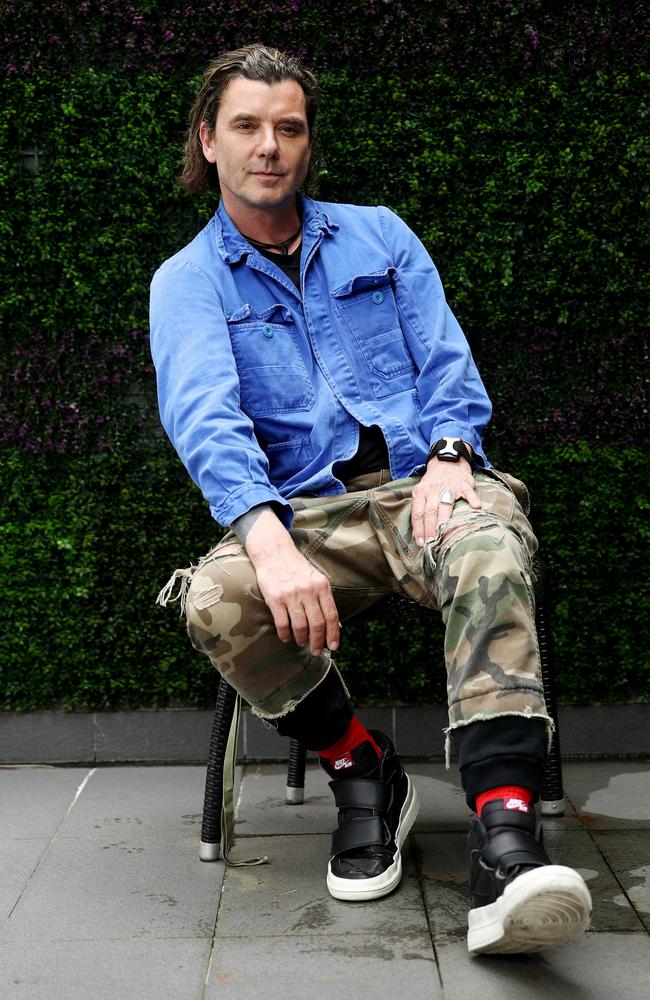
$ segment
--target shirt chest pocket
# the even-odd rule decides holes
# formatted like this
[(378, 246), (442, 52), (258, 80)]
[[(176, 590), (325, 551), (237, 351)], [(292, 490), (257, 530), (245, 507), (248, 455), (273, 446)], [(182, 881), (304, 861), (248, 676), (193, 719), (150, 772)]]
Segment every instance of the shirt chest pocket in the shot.
[(374, 391), (376, 396), (386, 396), (411, 386), (414, 373), (414, 366), (403, 335), (391, 281), (392, 268), (382, 272), (357, 276), (331, 293), (337, 310), (352, 334), (356, 348), (363, 358), (368, 369), (374, 375)]
[(230, 337), (239, 377), (242, 408), (252, 417), (308, 410), (315, 404), (314, 391), (297, 342), (298, 332), (289, 309), (280, 303), (260, 312), (246, 304), (227, 317)]

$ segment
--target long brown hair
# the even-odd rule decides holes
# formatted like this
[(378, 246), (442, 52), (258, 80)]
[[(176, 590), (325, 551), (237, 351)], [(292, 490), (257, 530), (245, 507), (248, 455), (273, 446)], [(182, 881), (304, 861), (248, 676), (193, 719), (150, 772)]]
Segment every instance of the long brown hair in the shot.
[[(216, 165), (205, 160), (199, 133), (201, 123), (205, 121), (211, 133), (215, 127), (218, 110), (225, 90), (233, 78), (238, 77), (260, 81), (271, 85), (287, 79), (295, 80), (301, 87), (305, 96), (306, 113), (313, 150), (318, 93), (318, 82), (314, 73), (303, 66), (299, 59), (288, 56), (278, 50), (258, 43), (224, 53), (211, 63), (204, 73), (201, 87), (190, 113), (190, 121), (184, 149), (184, 166), (178, 182), (190, 193), (202, 194), (219, 188)], [(312, 168), (314, 157), (313, 151), (305, 186), (312, 180)]]

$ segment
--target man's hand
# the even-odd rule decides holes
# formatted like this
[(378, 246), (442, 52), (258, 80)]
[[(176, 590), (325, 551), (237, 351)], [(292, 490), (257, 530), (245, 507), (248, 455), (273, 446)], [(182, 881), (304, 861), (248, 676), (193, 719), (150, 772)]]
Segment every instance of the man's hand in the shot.
[[(476, 493), (470, 464), (463, 457), (457, 462), (441, 461), (434, 457), (429, 462), (425, 473), (419, 483), (412, 491), (412, 508), (411, 515), (413, 535), (418, 545), (422, 546), (434, 538), (439, 524), (448, 520), (452, 514), (454, 502), (461, 498), (466, 500), (473, 509), (479, 509), (481, 505), (480, 496)], [(448, 498), (444, 495), (443, 491), (451, 491)]]
[(255, 569), (259, 588), (265, 602), (272, 612), (278, 636), (284, 642), (289, 642), (293, 637), (298, 645), (309, 643), (312, 655), (318, 656), (325, 647), (335, 651), (338, 647), (340, 635), (339, 617), (328, 579), (311, 565), (298, 551), (290, 535), (272, 510), (262, 510), (247, 531), (245, 543), (246, 551)]

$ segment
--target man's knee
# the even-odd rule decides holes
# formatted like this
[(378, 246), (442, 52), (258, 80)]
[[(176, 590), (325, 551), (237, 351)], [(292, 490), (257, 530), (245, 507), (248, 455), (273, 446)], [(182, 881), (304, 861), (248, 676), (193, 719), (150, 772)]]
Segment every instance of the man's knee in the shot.
[(252, 618), (246, 610), (252, 599), (252, 590), (255, 584), (255, 576), (253, 568), (239, 543), (229, 543), (210, 555), (194, 573), (187, 593), (186, 610), (188, 633), (195, 648), (210, 654), (223, 635), (230, 634), (239, 627), (241, 632), (242, 622)]
[(530, 580), (531, 560), (528, 549), (519, 533), (510, 522), (486, 512), (485, 514), (477, 513), (465, 523), (452, 524), (443, 540), (443, 557), (440, 561), (454, 579), (463, 578), (464, 589), (468, 586), (478, 586), (479, 578), (490, 577), (507, 579), (517, 583)]

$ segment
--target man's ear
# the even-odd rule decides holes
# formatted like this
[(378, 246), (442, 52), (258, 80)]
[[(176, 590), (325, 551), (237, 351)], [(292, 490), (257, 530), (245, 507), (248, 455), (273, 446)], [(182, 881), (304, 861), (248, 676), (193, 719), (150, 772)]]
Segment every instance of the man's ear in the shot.
[(202, 120), (199, 130), (199, 135), (204, 155), (207, 161), (214, 164), (216, 161), (216, 153), (214, 149), (214, 138), (213, 131), (210, 130), (206, 122)]

